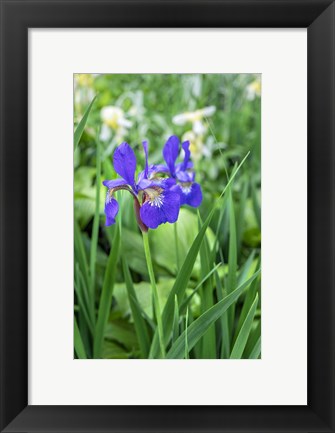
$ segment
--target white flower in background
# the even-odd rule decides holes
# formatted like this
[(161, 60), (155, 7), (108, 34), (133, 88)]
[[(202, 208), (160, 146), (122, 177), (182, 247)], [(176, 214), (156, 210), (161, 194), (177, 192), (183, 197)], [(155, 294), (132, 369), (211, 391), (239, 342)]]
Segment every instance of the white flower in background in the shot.
[(110, 139), (112, 135), (112, 132), (114, 132), (116, 141), (120, 141), (127, 133), (127, 129), (132, 126), (132, 122), (126, 119), (124, 111), (120, 108), (115, 106), (107, 106), (102, 108), (100, 113), (103, 124), (101, 130), (100, 138), (102, 141), (106, 141)]
[(207, 129), (206, 125), (202, 122), (203, 118), (212, 116), (216, 110), (216, 106), (211, 106), (200, 109), (193, 112), (187, 112), (179, 114), (174, 116), (172, 120), (174, 124), (179, 125), (183, 125), (187, 123), (192, 123), (192, 129), (196, 135), (204, 134)]
[(92, 100), (94, 98), (95, 94), (93, 87), (94, 79), (96, 74), (74, 74), (74, 101), (78, 111), (81, 114), (86, 107)]
[(182, 137), (183, 141), (190, 141), (190, 150), (194, 159), (195, 160), (199, 160), (202, 155), (210, 156), (210, 152), (206, 148), (204, 144), (204, 136), (207, 131), (207, 125), (203, 121), (204, 118), (212, 116), (216, 110), (216, 106), (210, 106), (191, 112), (187, 112), (179, 114), (174, 116), (172, 120), (174, 124), (179, 125), (184, 125), (188, 123), (192, 123), (192, 130), (187, 131)]
[(259, 77), (252, 82), (246, 86), (246, 98), (251, 101), (252, 99), (253, 101), (256, 97), (260, 97), (261, 95), (261, 81)]

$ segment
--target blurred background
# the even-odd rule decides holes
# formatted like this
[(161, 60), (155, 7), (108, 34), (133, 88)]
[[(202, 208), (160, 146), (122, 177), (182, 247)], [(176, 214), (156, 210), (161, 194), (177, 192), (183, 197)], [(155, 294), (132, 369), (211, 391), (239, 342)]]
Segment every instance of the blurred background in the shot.
[[(162, 147), (169, 135), (178, 135), (182, 141), (189, 140), (197, 181), (203, 189), (203, 202), (198, 210), (202, 219), (206, 218), (216, 198), (220, 195), (236, 165), (250, 152), (249, 156), (233, 183), (232, 192), (236, 231), (236, 251), (237, 269), (242, 269), (246, 262), (251, 263), (248, 273), (254, 271), (259, 263), (261, 240), (261, 76), (257, 74), (121, 74), (74, 74), (74, 127), (78, 125), (91, 101), (95, 98), (80, 143), (74, 153), (74, 199), (75, 225), (88, 258), (91, 250), (93, 224), (96, 207), (97, 142), (101, 153), (101, 180), (112, 179), (117, 176), (113, 169), (112, 160), (113, 151), (122, 141), (126, 141), (134, 148), (139, 172), (144, 168), (144, 158), (141, 142), (146, 139), (149, 143), (149, 163), (162, 163)], [(114, 289), (111, 309), (105, 334), (102, 358), (136, 358), (141, 356), (123, 276), (121, 262), (117, 262)], [(126, 256), (138, 299), (149, 322), (153, 316), (148, 277), (141, 236), (134, 217), (131, 196), (126, 192), (117, 194), (120, 201), (120, 212), (117, 218), (122, 218), (120, 254)], [(166, 224), (150, 232), (153, 261), (160, 299), (163, 306), (180, 267), (175, 246), (175, 236), (172, 225)], [(106, 188), (99, 185), (99, 223), (96, 258), (95, 295), (98, 302), (116, 227), (105, 228), (104, 223), (104, 205)], [(218, 243), (216, 262), (222, 262), (219, 273), (223, 280), (229, 269), (229, 243), (231, 227), (230, 220), (232, 214), (228, 206), (220, 213), (216, 213), (207, 232), (208, 243), (212, 246), (217, 237)], [(177, 225), (179, 256), (184, 259), (198, 231), (197, 209), (183, 207)], [(92, 336), (80, 313), (79, 300), (75, 293), (75, 312), (88, 357), (92, 357)], [(188, 290), (190, 294), (201, 278), (201, 263), (199, 257), (194, 267)], [(199, 316), (202, 309), (200, 296), (196, 294), (192, 299), (190, 316), (194, 319)], [(256, 312), (254, 327), (260, 326), (260, 302)], [(75, 275), (79, 267), (75, 265)]]

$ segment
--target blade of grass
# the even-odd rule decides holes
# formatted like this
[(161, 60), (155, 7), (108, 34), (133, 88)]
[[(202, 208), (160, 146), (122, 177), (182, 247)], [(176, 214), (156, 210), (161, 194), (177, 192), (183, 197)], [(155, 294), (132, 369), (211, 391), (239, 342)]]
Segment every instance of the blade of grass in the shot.
[(252, 182), (251, 185), (251, 190), (253, 207), (255, 215), (259, 228), (260, 230), (261, 228), (261, 210), (259, 202), (257, 196), (257, 190), (255, 184), (255, 182)]
[(76, 354), (79, 359), (87, 359), (87, 357), (82, 339), (80, 333), (75, 315), (74, 317), (74, 346)]
[(248, 195), (249, 187), (249, 178), (245, 177), (243, 184), (241, 193), (240, 195), (240, 199), (238, 211), (238, 215), (236, 220), (237, 240), (237, 244), (238, 256), (239, 258), (241, 254), (241, 250), (243, 234), (245, 222), (245, 212)]
[(248, 358), (251, 359), (258, 359), (260, 355), (261, 351), (261, 337), (259, 337), (257, 341)]
[(100, 358), (101, 356), (105, 330), (112, 302), (112, 296), (114, 287), (117, 262), (119, 254), (120, 240), (120, 234), (119, 225), (116, 225), (115, 229), (115, 233), (110, 253), (108, 259), (101, 293), (98, 314), (94, 337), (94, 358)]
[(238, 274), (237, 283), (239, 284), (244, 281), (247, 277), (252, 268), (253, 262), (255, 255), (255, 250), (253, 250), (250, 254), (248, 258), (243, 265), (239, 270)]
[(188, 297), (182, 304), (180, 307), (180, 314), (184, 314), (183, 313), (187, 306), (190, 302), (193, 297), (199, 290), (205, 282), (221, 265), (221, 263), (218, 263), (198, 284), (193, 290), (191, 294)]
[[(198, 234), (194, 240), (184, 261), (180, 270), (177, 275), (175, 282), (168, 297), (162, 316), (162, 322), (165, 333), (167, 343), (169, 337), (172, 329), (173, 320), (174, 300), (176, 294), (177, 296), (178, 302), (181, 303), (184, 296), (187, 285), (192, 272), (195, 261), (199, 252), (200, 247), (207, 229), (215, 211), (222, 197), (233, 181), (242, 166), (249, 155), (249, 151), (235, 171), (233, 177), (232, 175), (227, 184), (214, 204), (209, 214), (203, 224)], [(155, 332), (150, 351), (149, 357), (152, 358), (156, 356), (159, 350), (158, 332)]]
[(258, 320), (256, 326), (251, 330), (246, 346), (244, 351), (243, 356), (244, 359), (248, 359), (250, 356), (258, 340), (261, 336), (261, 320)]
[(189, 359), (189, 355), (188, 340), (188, 309), (187, 307), (185, 322), (185, 359)]
[(84, 299), (82, 295), (81, 288), (79, 281), (74, 283), (75, 291), (78, 300), (78, 304), (81, 312), (82, 312), (85, 319), (87, 325), (91, 333), (92, 336), (94, 331), (92, 321), (85, 303)]
[(133, 282), (131, 276), (127, 262), (125, 257), (122, 258), (123, 272), (125, 281), (128, 295), (129, 302), (133, 317), (135, 330), (143, 358), (146, 359), (148, 355), (150, 347), (150, 340), (148, 330), (144, 319), (142, 314), (142, 310), (139, 303), (137, 299), (136, 293), (133, 286)]
[(76, 128), (74, 134), (74, 149), (75, 151), (79, 143), (85, 127), (87, 120), (94, 102), (96, 98), (96, 95), (88, 106), (82, 118)]
[(74, 217), (74, 240), (75, 258), (78, 262), (80, 266), (81, 271), (86, 283), (87, 287), (89, 286), (88, 266), (88, 262), (85, 249), (82, 238), (80, 229), (78, 223)]
[[(229, 250), (228, 265), (227, 288), (227, 294), (231, 293), (237, 286), (237, 248), (236, 225), (235, 216), (234, 205), (231, 188), (230, 187), (228, 200), (229, 204), (229, 225), (230, 229), (229, 238)], [(228, 321), (230, 333), (230, 338), (232, 338), (232, 334), (234, 325), (235, 317), (235, 303), (230, 308), (227, 313), (228, 317)]]
[(176, 341), (179, 335), (179, 315), (178, 300), (176, 294), (175, 296), (174, 315), (173, 323), (172, 342), (173, 345), (175, 341)]
[(258, 302), (258, 294), (256, 297), (249, 311), (238, 335), (232, 350), (230, 357), (230, 359), (241, 359), (244, 350), (251, 330), (253, 321), (257, 306)]
[[(221, 334), (222, 337), (221, 342), (220, 358), (222, 359), (226, 359), (229, 357), (230, 353), (230, 336), (228, 322), (227, 312), (224, 312), (220, 318)], [(217, 297), (218, 301), (221, 301), (224, 297), (223, 289), (220, 278), (218, 272), (215, 272), (216, 287), (217, 293)]]
[[(252, 277), (223, 299), (217, 303), (195, 320), (188, 328), (188, 347), (190, 351), (212, 324), (221, 317), (222, 314), (237, 300), (244, 290), (259, 273), (255, 273)], [(167, 359), (182, 359), (185, 352), (185, 330), (172, 346), (167, 354)]]
[[(235, 334), (233, 341), (235, 342), (238, 334), (243, 324), (252, 304), (254, 300), (260, 284), (260, 278), (256, 278), (252, 283), (246, 293), (243, 305), (241, 311), (239, 319), (236, 327)], [(260, 268), (260, 263), (258, 263), (256, 269), (256, 270)]]
[(90, 289), (91, 295), (94, 300), (95, 296), (95, 280), (96, 260), (98, 240), (99, 224), (100, 217), (99, 213), (100, 205), (100, 195), (101, 173), (101, 153), (100, 144), (98, 140), (96, 142), (97, 151), (96, 154), (96, 191), (95, 208), (95, 212), (93, 222), (92, 234), (91, 239), (90, 264), (90, 278), (91, 276), (90, 285)]
[[(202, 352), (202, 359), (216, 359), (216, 337), (215, 326), (213, 323), (209, 328), (202, 338), (202, 346), (201, 344)], [(202, 313), (212, 307), (214, 303), (213, 294), (213, 278), (209, 277), (204, 283), (200, 291), (201, 303), (201, 311)], [(206, 233), (204, 239), (200, 247), (201, 273), (203, 277), (210, 272), (210, 255), (208, 241)], [(199, 212), (198, 213), (199, 229), (202, 224), (201, 218)]]

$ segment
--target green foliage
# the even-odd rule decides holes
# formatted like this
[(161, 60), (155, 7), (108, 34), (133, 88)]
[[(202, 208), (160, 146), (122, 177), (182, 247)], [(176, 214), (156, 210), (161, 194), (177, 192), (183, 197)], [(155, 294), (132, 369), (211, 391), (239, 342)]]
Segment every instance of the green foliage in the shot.
[[(259, 76), (250, 74), (98, 75), (83, 74), (75, 77), (74, 188), (74, 356), (81, 359), (94, 358), (116, 359), (131, 358), (175, 358), (259, 359), (261, 355), (261, 181), (260, 177), (261, 155), (261, 118), (259, 94), (250, 94), (250, 84), (259, 82)], [(167, 137), (172, 134), (189, 139), (194, 132), (192, 122), (173, 124), (173, 117), (184, 112), (192, 112), (207, 106), (216, 106), (213, 116), (201, 118), (203, 132), (191, 141), (191, 153), (197, 180), (201, 185), (204, 200), (198, 209), (185, 206), (181, 209), (177, 223), (161, 225), (143, 237), (135, 221), (132, 198), (125, 192), (117, 192), (120, 209), (115, 226), (104, 227), (104, 203), (106, 190), (101, 181), (118, 177), (111, 164), (114, 148), (123, 141), (129, 142), (135, 150), (139, 172), (145, 165), (140, 142), (146, 138), (150, 145), (150, 163), (162, 162), (161, 151)], [(111, 105), (117, 115), (106, 123), (100, 110)], [(121, 115), (121, 124), (116, 118)]]

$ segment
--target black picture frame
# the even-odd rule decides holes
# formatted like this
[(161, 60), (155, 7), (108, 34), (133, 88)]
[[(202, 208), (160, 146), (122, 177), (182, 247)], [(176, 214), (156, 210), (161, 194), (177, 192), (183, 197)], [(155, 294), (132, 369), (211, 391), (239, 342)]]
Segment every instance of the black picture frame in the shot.
[[(334, 432), (334, 197), (334, 145), (335, 9), (334, 0), (182, 0), (178, 1), (170, 0), (95, 0), (1, 0), (1, 186), (0, 224), (1, 234), (1, 327), (0, 426), (2, 432), (235, 432)], [(94, 28), (98, 27), (240, 27), (279, 27), (285, 28), (304, 27), (308, 29), (308, 355), (308, 406), (28, 406), (28, 399), (28, 169), (28, 28)]]

